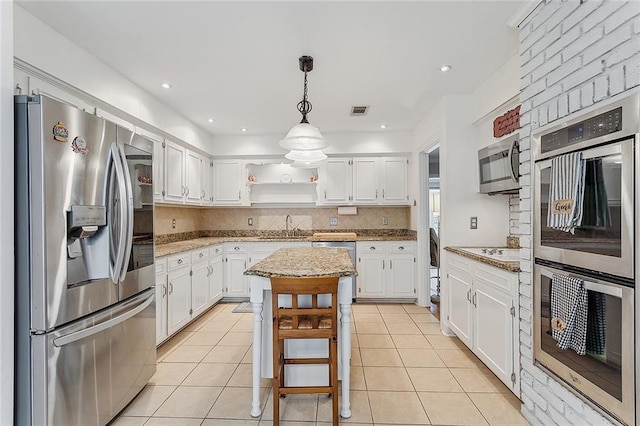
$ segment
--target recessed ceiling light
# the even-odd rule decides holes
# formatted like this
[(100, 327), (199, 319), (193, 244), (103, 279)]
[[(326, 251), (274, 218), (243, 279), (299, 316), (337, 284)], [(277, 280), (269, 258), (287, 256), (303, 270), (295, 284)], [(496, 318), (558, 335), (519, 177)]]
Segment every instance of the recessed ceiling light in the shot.
[(451, 70), (452, 67), (449, 65), (443, 65), (440, 67), (440, 71), (442, 72), (446, 72), (450, 70)]
[(249, 130), (246, 128), (242, 128), (241, 130), (242, 132), (246, 132)]
[(167, 82), (163, 82), (160, 86), (166, 89), (170, 89), (172, 86), (173, 85)]
[(213, 118), (209, 118), (207, 121), (210, 123), (213, 123), (214, 121), (214, 119)]
[(385, 124), (381, 124), (380, 127), (382, 129), (386, 129), (387, 127), (387, 125)]

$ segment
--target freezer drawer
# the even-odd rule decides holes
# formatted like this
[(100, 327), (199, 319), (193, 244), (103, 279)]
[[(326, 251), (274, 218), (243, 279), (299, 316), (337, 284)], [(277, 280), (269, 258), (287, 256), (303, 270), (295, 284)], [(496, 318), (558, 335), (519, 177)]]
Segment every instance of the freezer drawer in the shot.
[(155, 290), (150, 289), (101, 313), (51, 333), (32, 337), (33, 415), (31, 425), (105, 425), (139, 393), (154, 373), (156, 368), (155, 329)]

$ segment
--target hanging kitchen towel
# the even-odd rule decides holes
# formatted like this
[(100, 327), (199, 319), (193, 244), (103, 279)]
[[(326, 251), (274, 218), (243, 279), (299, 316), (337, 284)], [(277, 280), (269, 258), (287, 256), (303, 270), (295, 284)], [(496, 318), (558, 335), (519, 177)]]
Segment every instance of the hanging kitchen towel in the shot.
[(605, 354), (606, 338), (606, 309), (605, 294), (593, 291), (587, 291), (588, 295), (588, 307), (587, 330), (587, 334), (586, 351), (600, 355)]
[(584, 281), (578, 278), (557, 274), (553, 274), (552, 279), (551, 302), (551, 316), (552, 336), (557, 342), (557, 346), (561, 349), (566, 349), (570, 348), (576, 351), (580, 355), (585, 355), (586, 351), (587, 317), (588, 303), (587, 296), (587, 292), (584, 286)]
[(602, 158), (585, 161), (585, 178), (584, 189), (582, 226), (599, 227), (611, 227), (611, 217), (609, 209), (607, 193), (604, 178)]
[(584, 162), (581, 151), (560, 156), (552, 159), (547, 221), (547, 227), (573, 233), (575, 228), (581, 224), (582, 220), (582, 211), (584, 195), (584, 189), (585, 171)]

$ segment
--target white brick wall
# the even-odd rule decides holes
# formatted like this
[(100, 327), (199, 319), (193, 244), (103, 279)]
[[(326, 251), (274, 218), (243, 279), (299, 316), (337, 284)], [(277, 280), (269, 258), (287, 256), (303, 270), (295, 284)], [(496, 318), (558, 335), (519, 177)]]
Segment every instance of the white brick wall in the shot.
[(601, 0), (571, 1), (545, 0), (522, 26), (520, 36), (521, 80), (520, 100), (522, 104), (520, 138), (521, 161), (520, 170), (522, 187), (519, 196), (510, 198), (510, 233), (520, 237), (521, 252), (524, 259), (521, 263), (519, 298), (520, 314), (522, 413), (533, 425), (573, 424), (590, 425), (611, 424), (607, 420), (553, 378), (533, 365), (532, 318), (531, 169), (530, 136), (539, 127), (640, 85), (640, 1)]

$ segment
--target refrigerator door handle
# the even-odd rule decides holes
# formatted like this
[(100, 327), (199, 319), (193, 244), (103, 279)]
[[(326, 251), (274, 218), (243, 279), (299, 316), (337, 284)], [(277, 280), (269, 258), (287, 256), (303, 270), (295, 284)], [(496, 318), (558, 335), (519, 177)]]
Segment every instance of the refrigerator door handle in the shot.
[[(101, 332), (118, 324), (123, 322), (136, 315), (148, 307), (155, 300), (155, 293), (151, 293), (144, 301), (140, 303), (134, 308), (116, 317), (103, 322), (91, 327), (53, 339), (53, 344), (57, 347), (61, 347)], [(132, 305), (136, 303), (131, 302)]]
[(125, 246), (122, 266), (120, 274), (119, 281), (124, 281), (127, 271), (132, 249), (133, 231), (133, 224), (134, 220), (133, 215), (133, 193), (130, 172), (127, 163), (126, 156), (123, 145), (118, 145), (118, 150), (123, 167), (124, 177), (124, 186), (126, 193), (126, 214), (125, 218), (126, 224)]
[[(110, 148), (110, 157), (113, 167), (111, 171), (110, 184), (110, 191), (114, 190), (113, 186), (114, 178), (113, 174), (115, 169), (115, 179), (117, 186), (119, 204), (117, 207), (113, 198), (109, 200), (111, 209), (119, 208), (120, 212), (119, 216), (121, 221), (118, 231), (117, 247), (115, 254), (115, 259), (110, 269), (112, 281), (117, 284), (120, 280), (121, 275), (124, 262), (124, 256), (125, 252), (124, 247), (126, 236), (125, 222), (126, 206), (126, 191), (123, 184), (124, 178), (124, 173), (117, 145), (113, 142)], [(112, 236), (112, 244), (116, 244)]]

